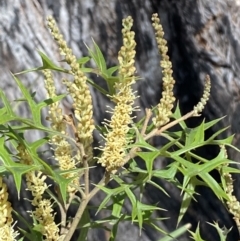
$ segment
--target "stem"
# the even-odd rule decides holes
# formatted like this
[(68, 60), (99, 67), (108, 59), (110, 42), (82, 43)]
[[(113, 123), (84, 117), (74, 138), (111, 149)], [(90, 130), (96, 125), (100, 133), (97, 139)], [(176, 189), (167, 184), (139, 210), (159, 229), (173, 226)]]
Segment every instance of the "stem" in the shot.
[(144, 136), (146, 132), (146, 130), (148, 126), (149, 121), (152, 115), (152, 111), (149, 109), (145, 109), (146, 114), (146, 118), (145, 118), (143, 126), (141, 130), (141, 135)]
[(144, 137), (144, 140), (147, 140), (157, 135), (161, 135), (162, 132), (174, 126), (180, 122), (189, 118), (193, 116), (194, 116), (195, 112), (193, 111), (191, 111), (180, 118), (173, 121), (167, 124), (159, 129), (157, 128), (153, 130), (148, 134)]
[(88, 162), (87, 158), (84, 158), (83, 160), (84, 172), (84, 176), (85, 192), (85, 196), (88, 196), (89, 192), (89, 169)]
[[(75, 231), (80, 220), (84, 211), (85, 210), (88, 203), (96, 194), (100, 189), (99, 187), (95, 186), (95, 188), (89, 193), (88, 194), (85, 198), (83, 198), (81, 203), (76, 213), (76, 216), (75, 216), (70, 228), (65, 238), (64, 237), (64, 241), (70, 241), (73, 235), (74, 231)], [(98, 184), (99, 185), (108, 184), (105, 181), (105, 174), (104, 176), (100, 181)]]
[(62, 235), (66, 233), (67, 233), (66, 224), (67, 214), (66, 216), (66, 211), (61, 204), (59, 207), (60, 208), (61, 218), (61, 225), (60, 234)]
[(79, 188), (76, 189), (80, 192), (81, 195), (81, 198), (85, 198), (86, 196), (84, 192), (80, 186)]
[(82, 201), (78, 209), (75, 217), (67, 234), (64, 239), (64, 241), (70, 241), (74, 233), (74, 231), (75, 231), (80, 220), (87, 205), (90, 199), (88, 197), (83, 199), (82, 200)]

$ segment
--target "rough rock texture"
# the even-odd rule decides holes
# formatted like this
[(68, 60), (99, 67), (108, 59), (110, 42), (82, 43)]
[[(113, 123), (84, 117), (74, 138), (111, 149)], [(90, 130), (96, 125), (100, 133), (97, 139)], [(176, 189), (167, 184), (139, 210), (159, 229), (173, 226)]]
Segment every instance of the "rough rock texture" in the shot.
[[(137, 46), (137, 63), (138, 75), (144, 79), (138, 82), (137, 88), (140, 96), (139, 103), (143, 109), (156, 104), (161, 96), (161, 72), (154, 34), (151, 24), (151, 15), (155, 12), (159, 14), (165, 31), (169, 47), (169, 54), (173, 65), (176, 82), (175, 94), (179, 100), (182, 111), (187, 112), (197, 103), (202, 93), (204, 76), (209, 73), (212, 81), (211, 98), (201, 118), (189, 120), (189, 126), (194, 126), (204, 117), (208, 120), (225, 115), (228, 116), (217, 126), (220, 128), (227, 125), (232, 125), (226, 134), (240, 133), (239, 111), (240, 61), (239, 29), (240, 21), (238, 1), (230, 0), (197, 0), (193, 1), (185, 0), (106, 0), (102, 1), (82, 0), (55, 1), (51, 0), (0, 0), (0, 88), (4, 89), (10, 99), (14, 100), (20, 96), (10, 72), (16, 73), (25, 69), (42, 65), (36, 49), (43, 51), (54, 60), (61, 60), (54, 42), (45, 25), (45, 20), (48, 15), (53, 15), (57, 21), (61, 30), (77, 57), (87, 55), (86, 43), (91, 46), (91, 37), (100, 46), (107, 58), (109, 66), (116, 64), (117, 53), (121, 45), (121, 22), (123, 17), (130, 15), (134, 18)], [(191, 222), (194, 228), (200, 220), (204, 239), (211, 241), (220, 240), (215, 232), (205, 221), (217, 221), (222, 225), (229, 227), (234, 226), (228, 240), (234, 241), (239, 238), (234, 222), (223, 206), (208, 189), (200, 188), (199, 192), (198, 203), (193, 203), (182, 223)], [(159, 225), (169, 230), (174, 230), (178, 213), (180, 197), (178, 191), (168, 184), (162, 183), (172, 195), (170, 200), (156, 190), (148, 187), (145, 198), (149, 202), (158, 202), (159, 206), (171, 210), (160, 215), (172, 216), (171, 220)], [(124, 224), (120, 227), (118, 240), (155, 240), (159, 238), (158, 234), (146, 227), (140, 239), (136, 226)], [(35, 73), (31, 73), (20, 77), (28, 88), (37, 92), (36, 98), (43, 99), (45, 95), (42, 77)], [(107, 101), (102, 95), (92, 90), (94, 103), (95, 119), (98, 124), (104, 118)], [(105, 240), (107, 236), (104, 231), (98, 230), (91, 233), (89, 240)], [(202, 151), (205, 156), (211, 158), (217, 153), (210, 147)], [(58, 75), (58, 89), (62, 89), (61, 79)], [(20, 113), (24, 113), (28, 110), (21, 105)], [(236, 145), (240, 146), (237, 134), (235, 138)], [(235, 153), (231, 153), (236, 161), (239, 156)], [(238, 185), (240, 178), (236, 177), (236, 188)], [(93, 202), (98, 203), (99, 194)], [(160, 167), (161, 163), (156, 162), (156, 168)], [(236, 193), (239, 198), (240, 193), (237, 189)], [(66, 111), (69, 105), (66, 101)], [(14, 207), (20, 206), (15, 202)], [(127, 205), (125, 210), (130, 211)], [(96, 78), (99, 83), (102, 81)]]

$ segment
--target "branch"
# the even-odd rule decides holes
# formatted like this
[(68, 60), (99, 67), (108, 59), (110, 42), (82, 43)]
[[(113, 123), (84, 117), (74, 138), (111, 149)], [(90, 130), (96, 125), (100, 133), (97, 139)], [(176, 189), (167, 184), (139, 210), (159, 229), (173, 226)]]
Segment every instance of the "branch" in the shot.
[(75, 217), (67, 234), (65, 238), (64, 237), (64, 241), (70, 241), (72, 236), (73, 236), (74, 231), (76, 230), (77, 226), (80, 221), (84, 211), (86, 208), (88, 203), (96, 194), (100, 189), (100, 187), (99, 186), (104, 185), (105, 185), (111, 180), (109, 179), (108, 179), (109, 181), (106, 182), (106, 173), (103, 178), (102, 178), (98, 184), (98, 186), (96, 186), (95, 187), (85, 198), (83, 198), (81, 203), (78, 209)]

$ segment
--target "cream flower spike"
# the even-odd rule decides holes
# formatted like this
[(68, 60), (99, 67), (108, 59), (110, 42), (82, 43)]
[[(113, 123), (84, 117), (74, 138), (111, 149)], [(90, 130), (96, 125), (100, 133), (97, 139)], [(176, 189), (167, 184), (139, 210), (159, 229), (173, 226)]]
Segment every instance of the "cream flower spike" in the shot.
[(80, 140), (83, 146), (85, 154), (87, 155), (87, 159), (91, 159), (93, 154), (92, 153), (93, 131), (95, 128), (93, 118), (93, 108), (92, 99), (91, 95), (90, 90), (87, 84), (87, 78), (84, 73), (80, 70), (79, 65), (77, 58), (73, 55), (72, 50), (68, 47), (66, 42), (63, 38), (58, 29), (55, 21), (52, 17), (48, 17), (47, 22), (48, 20), (48, 26), (50, 30), (53, 37), (59, 46), (60, 54), (64, 55), (67, 62), (71, 69), (69, 72), (73, 75), (74, 79), (73, 82), (67, 81), (69, 80), (64, 80), (64, 84), (66, 85), (69, 92), (73, 100), (73, 107), (75, 111), (75, 116), (78, 121), (78, 123), (76, 127), (77, 129), (78, 140)]
[(172, 64), (169, 59), (169, 57), (167, 54), (168, 49), (167, 45), (167, 41), (163, 38), (164, 34), (163, 29), (157, 14), (153, 14), (152, 17), (153, 25), (155, 32), (156, 39), (158, 48), (161, 55), (162, 60), (160, 62), (160, 66), (162, 67), (163, 79), (163, 86), (162, 97), (160, 100), (160, 102), (157, 107), (157, 113), (155, 117), (153, 118), (153, 122), (156, 127), (160, 127), (166, 124), (170, 121), (170, 117), (172, 113), (172, 110), (174, 106), (175, 98), (173, 92), (175, 81), (172, 76), (173, 71), (172, 70)]
[(130, 140), (126, 137), (129, 130), (129, 126), (132, 122), (132, 118), (131, 115), (134, 110), (133, 105), (136, 98), (132, 89), (131, 85), (135, 83), (135, 79), (134, 72), (135, 74), (134, 59), (136, 53), (135, 48), (136, 44), (134, 38), (134, 32), (130, 30), (134, 22), (130, 16), (123, 20), (123, 28), (122, 32), (123, 36), (123, 45), (120, 50), (118, 55), (119, 65), (119, 82), (115, 84), (116, 93), (111, 99), (116, 103), (111, 120), (104, 123), (108, 130), (108, 132), (105, 138), (106, 142), (105, 147), (101, 148), (103, 152), (102, 156), (98, 159), (98, 163), (105, 167), (107, 172), (112, 172), (116, 170), (124, 165), (125, 149)]

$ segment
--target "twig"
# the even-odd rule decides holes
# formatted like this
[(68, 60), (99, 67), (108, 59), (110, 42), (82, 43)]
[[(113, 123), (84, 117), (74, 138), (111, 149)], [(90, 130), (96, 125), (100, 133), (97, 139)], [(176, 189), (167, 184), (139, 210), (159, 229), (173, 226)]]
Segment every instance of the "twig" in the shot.
[(61, 218), (61, 225), (60, 234), (62, 235), (66, 233), (67, 233), (66, 224), (67, 216), (66, 212), (67, 213), (66, 209), (62, 207), (64, 206), (60, 205), (59, 208), (60, 208)]
[(89, 192), (89, 169), (88, 162), (86, 158), (85, 157), (83, 161), (84, 171), (84, 177), (85, 191), (85, 195), (88, 196)]
[[(70, 241), (73, 234), (78, 224), (81, 219), (83, 213), (86, 208), (86, 207), (88, 203), (96, 194), (100, 189), (99, 186), (107, 184), (105, 178), (106, 180), (106, 176), (104, 174), (104, 176), (100, 181), (98, 184), (98, 186), (94, 186), (96, 187), (84, 198), (83, 198), (81, 203), (77, 211), (73, 221), (69, 230), (65, 238), (64, 237), (64, 241)], [(110, 182), (110, 179), (109, 180)]]
[(195, 112), (193, 111), (191, 111), (180, 118), (173, 121), (167, 124), (159, 129), (157, 128), (153, 130), (148, 134), (144, 137), (144, 140), (147, 140), (157, 135), (161, 135), (162, 132), (174, 126), (180, 122), (189, 118), (195, 115)]
[(145, 110), (146, 114), (146, 115), (143, 126), (141, 130), (141, 135), (144, 136), (146, 132), (146, 130), (148, 126), (149, 121), (152, 115), (152, 111), (151, 110), (146, 108)]

